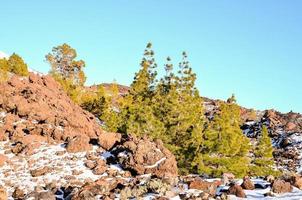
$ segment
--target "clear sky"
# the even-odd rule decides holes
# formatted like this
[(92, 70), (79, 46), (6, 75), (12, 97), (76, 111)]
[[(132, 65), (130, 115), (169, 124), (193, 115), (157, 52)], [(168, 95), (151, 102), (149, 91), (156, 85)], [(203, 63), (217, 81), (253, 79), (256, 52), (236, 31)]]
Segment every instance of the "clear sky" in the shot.
[(134, 74), (139, 68), (139, 63), (144, 49), (147, 42), (152, 41), (159, 67), (163, 67), (166, 56), (170, 56), (176, 65), (179, 61), (183, 50), (188, 53), (191, 65), (198, 76), (197, 85), (202, 95), (207, 97), (225, 99), (233, 93), (237, 96), (238, 103), (246, 107), (260, 109), (274, 108), (283, 112), (294, 111), (302, 113), (302, 1), (298, 0), (204, 0), (87, 0), (53, 0), (49, 1), (33, 0), (0, 0), (0, 50), (9, 54), (15, 52), (21, 55), (31, 68), (44, 72), (49, 71), (49, 66), (44, 60), (44, 55), (51, 51), (52, 47), (66, 42), (76, 49), (80, 58), (86, 61), (87, 66), (85, 70), (88, 79), (87, 84), (116, 81), (122, 84), (130, 85)]

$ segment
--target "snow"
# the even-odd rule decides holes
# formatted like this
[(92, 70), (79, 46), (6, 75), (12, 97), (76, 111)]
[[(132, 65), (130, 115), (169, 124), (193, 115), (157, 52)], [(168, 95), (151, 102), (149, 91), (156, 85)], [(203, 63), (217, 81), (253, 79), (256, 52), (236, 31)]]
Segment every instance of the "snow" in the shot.
[[(15, 187), (19, 187), (27, 193), (33, 191), (36, 186), (44, 186), (50, 182), (54, 182), (62, 186), (69, 184), (72, 180), (84, 183), (88, 179), (94, 181), (102, 177), (108, 176), (108, 174), (97, 175), (93, 174), (91, 170), (86, 167), (84, 163), (86, 159), (86, 152), (76, 153), (67, 153), (63, 144), (50, 145), (43, 142), (40, 147), (34, 151), (34, 154), (30, 156), (22, 155), (17, 156), (12, 153), (5, 154), (9, 158), (10, 162), (0, 168), (0, 185), (4, 185), (10, 197)], [(31, 177), (30, 171), (34, 169), (39, 169), (45, 166), (49, 166), (52, 170), (48, 173), (44, 175), (36, 177)], [(0, 142), (0, 154), (4, 154), (5, 151), (13, 143), (7, 142)], [(124, 172), (120, 166), (117, 164), (108, 166), (112, 169), (122, 173)], [(103, 156), (110, 156), (110, 152), (105, 152)], [(74, 170), (75, 171), (79, 172), (79, 175), (73, 175)], [(93, 148), (92, 152), (96, 153), (96, 148)], [(74, 177), (71, 180), (66, 177)]]
[(102, 152), (101, 158), (105, 160), (110, 157), (114, 157), (113, 153), (112, 155), (111, 152), (107, 151), (103, 153)]
[(144, 166), (146, 168), (154, 168), (159, 166), (159, 164), (165, 160), (166, 160), (166, 157), (164, 157), (162, 158), (152, 165)]

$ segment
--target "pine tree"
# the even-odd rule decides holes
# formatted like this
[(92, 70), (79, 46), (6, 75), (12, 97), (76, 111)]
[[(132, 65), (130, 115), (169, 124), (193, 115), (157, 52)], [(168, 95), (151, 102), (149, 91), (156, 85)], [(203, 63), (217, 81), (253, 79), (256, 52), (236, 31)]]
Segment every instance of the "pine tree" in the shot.
[(173, 66), (170, 62), (170, 58), (167, 59), (167, 64), (165, 65), (166, 75), (159, 83), (157, 87), (156, 97), (153, 105), (157, 105), (156, 114), (160, 121), (164, 123), (165, 127), (165, 134), (160, 136), (166, 145), (176, 156), (180, 170), (184, 173), (192, 172), (196, 166), (196, 159), (199, 153), (199, 149), (202, 141), (202, 133), (204, 120), (203, 117), (203, 108), (202, 100), (199, 95), (198, 90), (194, 87), (196, 76), (192, 71), (187, 60), (187, 55), (183, 52), (183, 58), (179, 66), (179, 72), (176, 76), (173, 72)]
[(278, 174), (278, 171), (274, 170), (273, 167), (274, 163), (273, 154), (273, 148), (271, 142), (271, 140), (268, 134), (268, 131), (265, 125), (264, 127), (263, 125), (261, 134), (259, 138), (258, 139), (256, 147), (254, 151), (255, 158), (252, 163), (251, 169), (251, 173), (254, 175), (259, 176), (274, 175)]
[(14, 53), (9, 57), (8, 62), (8, 71), (16, 74), (22, 76), (27, 76), (29, 74), (27, 65), (20, 56)]
[(135, 74), (134, 80), (131, 85), (129, 93), (126, 97), (122, 105), (122, 114), (125, 120), (122, 120), (125, 122), (120, 129), (121, 131), (138, 135), (148, 135), (155, 138), (163, 133), (163, 124), (155, 117), (152, 102), (155, 92), (156, 76), (157, 74), (155, 70), (157, 66), (155, 62), (154, 55), (152, 48), (152, 44), (148, 43), (144, 53), (144, 56), (141, 63), (141, 67), (138, 73)]
[(4, 59), (0, 59), (0, 83), (5, 82), (8, 78), (8, 70), (9, 68), (7, 59), (3, 58)]
[(122, 102), (123, 99), (119, 97), (119, 92), (118, 85), (114, 82), (109, 89), (108, 93), (109, 94), (105, 95), (105, 100), (102, 113), (101, 112), (100, 118), (105, 124), (105, 128), (107, 131), (116, 132), (120, 132), (120, 130), (119, 129), (122, 123), (122, 120), (120, 112), (120, 106)]
[(51, 65), (51, 69), (50, 73), (56, 77), (57, 79), (60, 78), (64, 80), (68, 80), (72, 82), (73, 85), (78, 85), (82, 86), (85, 83), (86, 79), (83, 69), (85, 66), (85, 62), (82, 60), (75, 60), (77, 56), (77, 54), (76, 50), (72, 48), (72, 47), (65, 43), (62, 45), (60, 45), (56, 47), (53, 47), (52, 52), (46, 55), (46, 59), (49, 63)]
[(8, 60), (6, 58), (2, 58), (1, 60), (0, 58), (0, 70), (4, 71), (8, 71), (9, 69)]
[(213, 120), (209, 122), (204, 132), (204, 141), (202, 149), (202, 161), (200, 160), (199, 172), (207, 174), (214, 176), (221, 176), (222, 173), (226, 172), (230, 172), (240, 177), (245, 175), (248, 173), (250, 160), (247, 156), (249, 152), (250, 148), (249, 140), (242, 132), (240, 128), (241, 121), (240, 116), (240, 108), (236, 103), (234, 95), (225, 102), (220, 102), (219, 108), (220, 112), (214, 116)]

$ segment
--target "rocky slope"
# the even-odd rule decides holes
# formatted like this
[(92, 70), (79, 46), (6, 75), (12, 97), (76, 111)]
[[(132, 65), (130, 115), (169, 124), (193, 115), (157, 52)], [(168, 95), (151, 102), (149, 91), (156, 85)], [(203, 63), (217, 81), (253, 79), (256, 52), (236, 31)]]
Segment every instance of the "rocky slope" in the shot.
[[(73, 200), (114, 199), (208, 199), (213, 198), (220, 199), (242, 197), (247, 197), (251, 199), (265, 198), (265, 196), (273, 196), (277, 199), (293, 199), (302, 198), (302, 177), (295, 175), (276, 180), (269, 176), (267, 180), (246, 178), (243, 180), (236, 179), (230, 174), (224, 174), (222, 178), (212, 179), (204, 179), (198, 176), (179, 176), (175, 157), (165, 148), (160, 140), (153, 141), (146, 137), (142, 138), (137, 138), (133, 136), (123, 136), (117, 133), (109, 133), (102, 130), (99, 123), (92, 114), (88, 113), (72, 102), (57, 83), (51, 77), (33, 73), (28, 77), (13, 76), (8, 82), (0, 84), (0, 200), (12, 199)], [(270, 133), (276, 149), (275, 157), (280, 167), (290, 170), (299, 171), (300, 161), (299, 136), (301, 132), (301, 115), (295, 113), (283, 114), (273, 111), (265, 111), (252, 114), (251, 110), (242, 108), (242, 117), (244, 121), (242, 128), (244, 134), (254, 140), (259, 133), (261, 125), (266, 123), (270, 128)], [(206, 116), (211, 117), (217, 110), (217, 101), (206, 99), (205, 106), (207, 111)], [(128, 90), (126, 86), (119, 90), (120, 95), (124, 95)]]

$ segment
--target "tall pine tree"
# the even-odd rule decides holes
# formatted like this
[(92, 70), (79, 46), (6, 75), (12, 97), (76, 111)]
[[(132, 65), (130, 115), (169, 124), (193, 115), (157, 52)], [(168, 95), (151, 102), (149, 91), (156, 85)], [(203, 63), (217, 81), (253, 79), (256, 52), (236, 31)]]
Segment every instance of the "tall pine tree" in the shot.
[(257, 176), (278, 175), (279, 172), (273, 169), (274, 162), (273, 155), (273, 148), (271, 142), (271, 140), (268, 134), (268, 131), (266, 126), (264, 126), (263, 125), (261, 134), (258, 139), (254, 152), (255, 157), (253, 161), (252, 160), (251, 171), (252, 175)]
[(250, 149), (250, 145), (249, 140), (242, 132), (240, 128), (241, 121), (240, 116), (240, 109), (235, 100), (234, 95), (225, 102), (220, 102), (220, 107), (219, 105), (220, 112), (216, 115), (212, 121), (210, 121), (204, 133), (204, 141), (202, 151), (202, 160), (200, 163), (199, 172), (207, 174), (218, 177), (225, 172), (231, 172), (237, 176), (243, 176), (247, 174), (249, 169), (248, 167), (250, 162), (248, 155)]
[(188, 61), (186, 53), (183, 53), (183, 58), (179, 65), (179, 72), (175, 75), (173, 72), (173, 66), (170, 62), (170, 58), (167, 59), (168, 63), (165, 65), (166, 75), (160, 82), (157, 87), (155, 100), (153, 105), (157, 105), (156, 112), (156, 116), (165, 124), (165, 134), (161, 136), (166, 145), (176, 156), (180, 170), (185, 173), (193, 171), (196, 166), (196, 162), (195, 161), (198, 155), (200, 146), (202, 141), (202, 133), (204, 120), (203, 115), (203, 111), (202, 100), (199, 95), (198, 91), (195, 86), (196, 75), (193, 73)]
[(159, 137), (163, 132), (164, 128), (162, 122), (155, 117), (152, 102), (155, 92), (154, 93), (156, 82), (156, 70), (157, 64), (155, 63), (154, 54), (151, 43), (148, 43), (144, 53), (144, 56), (141, 63), (141, 67), (138, 73), (135, 74), (134, 80), (130, 87), (129, 94), (125, 98), (121, 107), (122, 109), (122, 114), (124, 119), (124, 123), (120, 130), (127, 133), (131, 133), (137, 135), (148, 135), (154, 138)]

